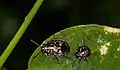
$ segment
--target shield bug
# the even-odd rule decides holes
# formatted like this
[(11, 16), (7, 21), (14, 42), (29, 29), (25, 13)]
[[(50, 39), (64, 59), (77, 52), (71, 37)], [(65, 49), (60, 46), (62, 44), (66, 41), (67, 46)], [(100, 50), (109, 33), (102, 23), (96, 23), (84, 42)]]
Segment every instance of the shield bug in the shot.
[(79, 47), (78, 47), (74, 55), (75, 55), (76, 59), (73, 61), (73, 65), (72, 65), (73, 67), (74, 63), (76, 60), (77, 58), (80, 62), (83, 58), (86, 62), (88, 60), (85, 58), (90, 56), (90, 48), (89, 50), (88, 46), (81, 46)]
[(53, 40), (43, 43), (43, 45), (41, 47), (41, 51), (45, 53), (45, 55), (49, 56), (50, 55), (55, 55), (57, 57), (62, 57), (70, 51), (70, 48), (68, 44), (62, 39), (53, 39)]
[[(41, 50), (41, 52), (42, 52), (47, 56), (52, 56), (52, 55), (56, 57), (58, 61), (59, 56), (60, 57), (61, 57), (65, 56), (68, 52), (69, 54), (70, 48), (66, 41), (62, 39), (53, 39), (44, 43), (40, 46)], [(37, 43), (32, 40), (31, 41), (37, 45), (39, 45)], [(34, 58), (39, 54), (40, 53), (38, 53)]]

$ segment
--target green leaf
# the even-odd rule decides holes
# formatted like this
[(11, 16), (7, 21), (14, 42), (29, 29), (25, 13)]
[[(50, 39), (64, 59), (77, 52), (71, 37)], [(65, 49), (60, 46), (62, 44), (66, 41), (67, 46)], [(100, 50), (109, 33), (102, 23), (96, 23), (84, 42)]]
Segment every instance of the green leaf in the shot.
[[(89, 24), (91, 25), (81, 25), (75, 26), (62, 30), (51, 36), (43, 42), (43, 43), (55, 38), (61, 38), (65, 40), (70, 46), (70, 52), (66, 55), (70, 57), (70, 59), (63, 57), (64, 58), (59, 58), (59, 62), (60, 62), (58, 65), (57, 59), (52, 56), (47, 56), (40, 52), (40, 47), (38, 47), (32, 55), (29, 61), (28, 65), (28, 69), (31, 70), (119, 70), (120, 68), (120, 34), (120, 29), (104, 26), (93, 24)], [(82, 59), (79, 63), (79, 60), (76, 60), (74, 65), (72, 66), (74, 60), (76, 59), (74, 55), (76, 50), (79, 45), (85, 45), (89, 47), (91, 51), (90, 55), (91, 56), (87, 57), (88, 62), (83, 60)]]

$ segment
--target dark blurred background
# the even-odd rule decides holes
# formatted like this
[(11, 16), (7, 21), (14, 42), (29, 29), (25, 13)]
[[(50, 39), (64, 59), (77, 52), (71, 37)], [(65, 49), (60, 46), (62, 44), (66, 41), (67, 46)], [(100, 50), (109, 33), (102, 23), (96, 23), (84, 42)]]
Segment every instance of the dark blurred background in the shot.
[[(9, 57), (4, 65), (8, 70), (23, 70), (27, 69), (27, 67), (28, 61), (31, 55), (37, 47), (37, 46), (30, 42), (30, 39), (32, 39), (39, 43), (40, 44), (47, 38), (53, 34), (65, 28), (70, 27), (76, 25), (94, 24), (105, 25), (115, 27), (120, 27), (120, 0), (44, 0), (43, 4), (42, 5), (34, 18), (24, 34), (15, 48)], [(2, 54), (13, 37), (21, 25), (24, 20), (25, 17), (28, 13), (32, 7), (36, 0), (0, 0), (0, 54)]]

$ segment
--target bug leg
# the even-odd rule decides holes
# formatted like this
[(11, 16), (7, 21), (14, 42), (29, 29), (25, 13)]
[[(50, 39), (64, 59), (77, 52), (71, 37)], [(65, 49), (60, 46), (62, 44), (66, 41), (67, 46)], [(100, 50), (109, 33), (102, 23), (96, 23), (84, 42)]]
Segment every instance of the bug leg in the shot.
[(60, 64), (59, 60), (57, 56), (54, 57), (57, 59), (58, 64)]
[(85, 60), (88, 64), (89, 63), (87, 59), (87, 58), (84, 57), (84, 62)]
[(75, 59), (72, 64), (72, 68), (73, 67), (76, 60), (77, 59)]
[(82, 60), (79, 60), (79, 64), (80, 62)]
[(81, 60), (80, 58), (79, 61), (79, 65), (81, 61)]

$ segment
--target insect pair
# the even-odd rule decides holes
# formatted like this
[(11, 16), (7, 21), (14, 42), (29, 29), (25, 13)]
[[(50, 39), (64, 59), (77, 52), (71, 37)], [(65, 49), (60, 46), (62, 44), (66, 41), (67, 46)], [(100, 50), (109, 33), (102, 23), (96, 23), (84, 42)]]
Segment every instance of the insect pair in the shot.
[[(66, 41), (62, 39), (53, 39), (53, 40), (43, 43), (41, 47), (41, 52), (42, 52), (46, 55), (48, 56), (53, 55), (57, 58), (58, 61), (58, 58), (62, 58), (63, 57), (68, 53), (70, 52), (70, 47)], [(90, 54), (90, 49), (86, 46), (79, 46), (76, 50), (76, 51), (74, 55), (76, 58), (73, 62), (73, 66), (72, 64), (73, 67), (74, 63), (76, 60), (77, 59), (80, 61), (81, 59), (85, 59), (87, 62), (86, 56), (87, 58)], [(32, 42), (39, 46), (37, 43), (32, 40), (31, 39)]]

